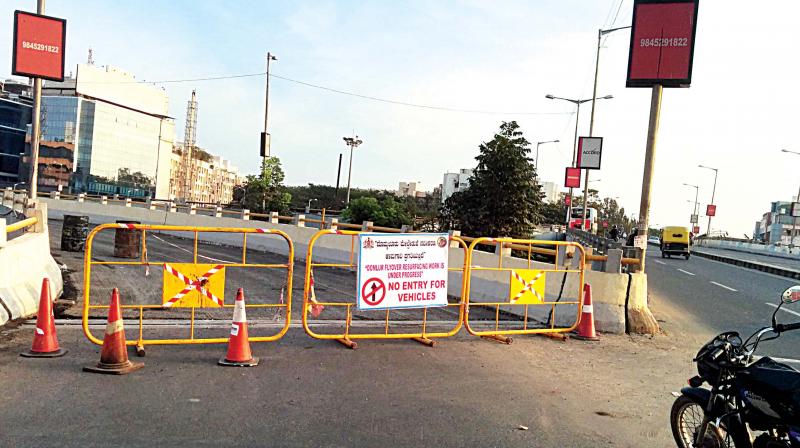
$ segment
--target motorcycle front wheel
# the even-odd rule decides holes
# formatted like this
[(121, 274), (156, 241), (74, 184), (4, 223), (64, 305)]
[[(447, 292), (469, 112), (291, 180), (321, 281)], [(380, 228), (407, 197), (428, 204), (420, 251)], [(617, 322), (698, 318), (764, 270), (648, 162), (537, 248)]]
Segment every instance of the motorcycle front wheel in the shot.
[[(672, 432), (676, 443), (679, 448), (694, 448), (695, 434), (699, 431), (704, 419), (704, 411), (703, 407), (685, 396), (679, 396), (673, 404), (670, 417)], [(705, 435), (702, 440), (699, 448), (735, 448), (736, 446), (727, 432), (723, 428), (719, 428), (709, 425)]]

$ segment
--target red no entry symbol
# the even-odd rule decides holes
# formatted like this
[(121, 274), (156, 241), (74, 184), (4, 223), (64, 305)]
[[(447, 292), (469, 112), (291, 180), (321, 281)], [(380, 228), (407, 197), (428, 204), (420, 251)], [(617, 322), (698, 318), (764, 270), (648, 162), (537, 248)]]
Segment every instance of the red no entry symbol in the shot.
[(382, 280), (378, 278), (371, 278), (363, 284), (361, 292), (363, 300), (367, 305), (374, 306), (380, 304), (385, 297), (386, 293), (386, 287)]

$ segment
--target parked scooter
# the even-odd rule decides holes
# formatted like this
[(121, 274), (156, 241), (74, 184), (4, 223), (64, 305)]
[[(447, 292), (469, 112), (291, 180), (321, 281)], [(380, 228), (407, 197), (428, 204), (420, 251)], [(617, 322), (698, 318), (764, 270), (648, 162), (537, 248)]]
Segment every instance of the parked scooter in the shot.
[(800, 301), (800, 286), (793, 286), (782, 294), (781, 301), (772, 316), (772, 325), (761, 329), (743, 341), (738, 332), (725, 332), (718, 335), (702, 347), (694, 359), (699, 374), (689, 379), (689, 387), (684, 387), (673, 405), (670, 418), (673, 435), (678, 447), (729, 448), (800, 448), (800, 372), (768, 357), (753, 357), (760, 342), (777, 339), (783, 332), (800, 329), (800, 323), (781, 324), (777, 322), (777, 314), (781, 307)]

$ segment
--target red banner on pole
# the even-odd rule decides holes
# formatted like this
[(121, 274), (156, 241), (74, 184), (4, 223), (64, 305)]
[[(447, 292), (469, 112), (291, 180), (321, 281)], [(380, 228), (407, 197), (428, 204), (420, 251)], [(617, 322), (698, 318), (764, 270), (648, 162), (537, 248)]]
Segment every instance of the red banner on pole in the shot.
[(565, 194), (564, 202), (566, 206), (570, 206), (571, 204), (571, 196), (567, 194), (566, 196)]
[(649, 87), (658, 84), (668, 87), (689, 87), (691, 80), (694, 48), (699, 0), (634, 0), (627, 83), (626, 87)]
[(567, 167), (565, 177), (565, 187), (570, 188), (580, 188), (581, 180), (581, 173), (580, 168)]
[(715, 216), (716, 210), (716, 205), (710, 204), (708, 206), (707, 204), (706, 215), (706, 216), (713, 217)]
[(59, 81), (64, 81), (66, 21), (63, 19), (40, 15), (17, 10), (14, 14), (14, 28), (12, 52), (12, 74), (15, 75)]

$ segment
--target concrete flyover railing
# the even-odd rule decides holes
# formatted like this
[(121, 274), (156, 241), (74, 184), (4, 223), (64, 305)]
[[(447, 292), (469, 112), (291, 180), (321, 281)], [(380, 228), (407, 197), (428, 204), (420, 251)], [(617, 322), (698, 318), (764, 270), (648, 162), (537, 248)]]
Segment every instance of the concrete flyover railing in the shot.
[[(0, 219), (0, 293), (0, 326), (11, 320), (33, 317), (37, 312), (42, 280), (48, 278), (54, 299), (60, 296), (63, 290), (63, 281), (60, 269), (50, 253), (50, 245), (47, 224), (47, 208), (45, 204), (24, 200), (25, 208), (23, 212), (26, 218), (7, 225), (5, 219)], [(24, 232), (11, 238), (10, 234)], [(7, 206), (5, 192), (3, 205)]]
[(642, 253), (641, 249), (634, 247), (626, 246), (621, 242), (602, 237), (591, 233), (576, 229), (567, 229), (567, 235), (568, 239), (581, 243), (588, 250), (587, 255), (587, 261), (592, 261), (592, 269), (604, 272), (622, 272), (632, 273), (640, 271)]
[[(65, 215), (84, 215), (89, 217), (90, 223), (99, 224), (121, 219), (135, 220), (145, 224), (189, 225), (194, 226), (245, 227), (279, 229), (287, 234), (294, 242), (297, 261), (304, 261), (310, 239), (319, 229), (307, 227), (296, 215), (291, 221), (274, 213), (267, 215), (264, 221), (249, 220), (251, 215), (219, 218), (212, 216), (142, 208), (95, 202), (83, 202), (48, 199), (41, 199), (50, 206), (50, 215), (55, 218)], [(657, 326), (642, 325), (650, 314), (646, 306), (647, 284), (645, 274), (630, 274), (618, 272), (587, 272), (587, 281), (593, 286), (596, 322), (600, 331), (619, 333), (626, 332), (657, 331)], [(315, 245), (315, 259), (321, 262), (348, 262), (351, 248), (350, 240), (331, 238), (319, 240)], [(528, 260), (514, 257), (514, 250), (527, 250), (528, 248), (505, 244), (495, 244), (494, 252), (477, 252), (476, 263), (483, 265), (496, 264), (501, 256), (504, 266), (526, 266)], [(376, 226), (370, 222), (360, 224), (340, 223), (334, 218), (327, 218), (324, 224), (325, 228), (397, 233), (410, 230), (406, 228), (399, 229)], [(480, 300), (480, 291), (488, 295), (507, 294), (508, 287), (507, 279), (497, 279), (490, 277), (476, 279), (476, 298)], [(224, 234), (200, 234), (201, 241), (241, 248), (242, 241), (241, 237)], [(285, 255), (285, 246), (265, 241), (263, 246), (255, 248)], [(450, 283), (452, 287), (450, 294), (459, 295), (461, 282), (456, 273), (451, 273)], [(530, 249), (543, 255), (555, 256), (555, 251), (542, 248)], [(453, 249), (452, 257), (464, 256), (461, 251)], [(460, 235), (459, 231), (451, 231), (452, 235)], [(471, 242), (473, 238), (463, 237), (466, 241)], [(558, 259), (567, 260), (566, 254)]]
[[(592, 261), (593, 271), (599, 271), (608, 274), (619, 274), (628, 276), (625, 298), (626, 322), (626, 332), (653, 334), (659, 331), (658, 323), (649, 309), (648, 300), (647, 278), (645, 273), (640, 272), (642, 253), (641, 249), (624, 245), (606, 238), (576, 229), (567, 229), (567, 238), (580, 243), (586, 247), (587, 261)], [(587, 274), (589, 283), (596, 289), (591, 277)], [(604, 284), (603, 276), (598, 283)]]

